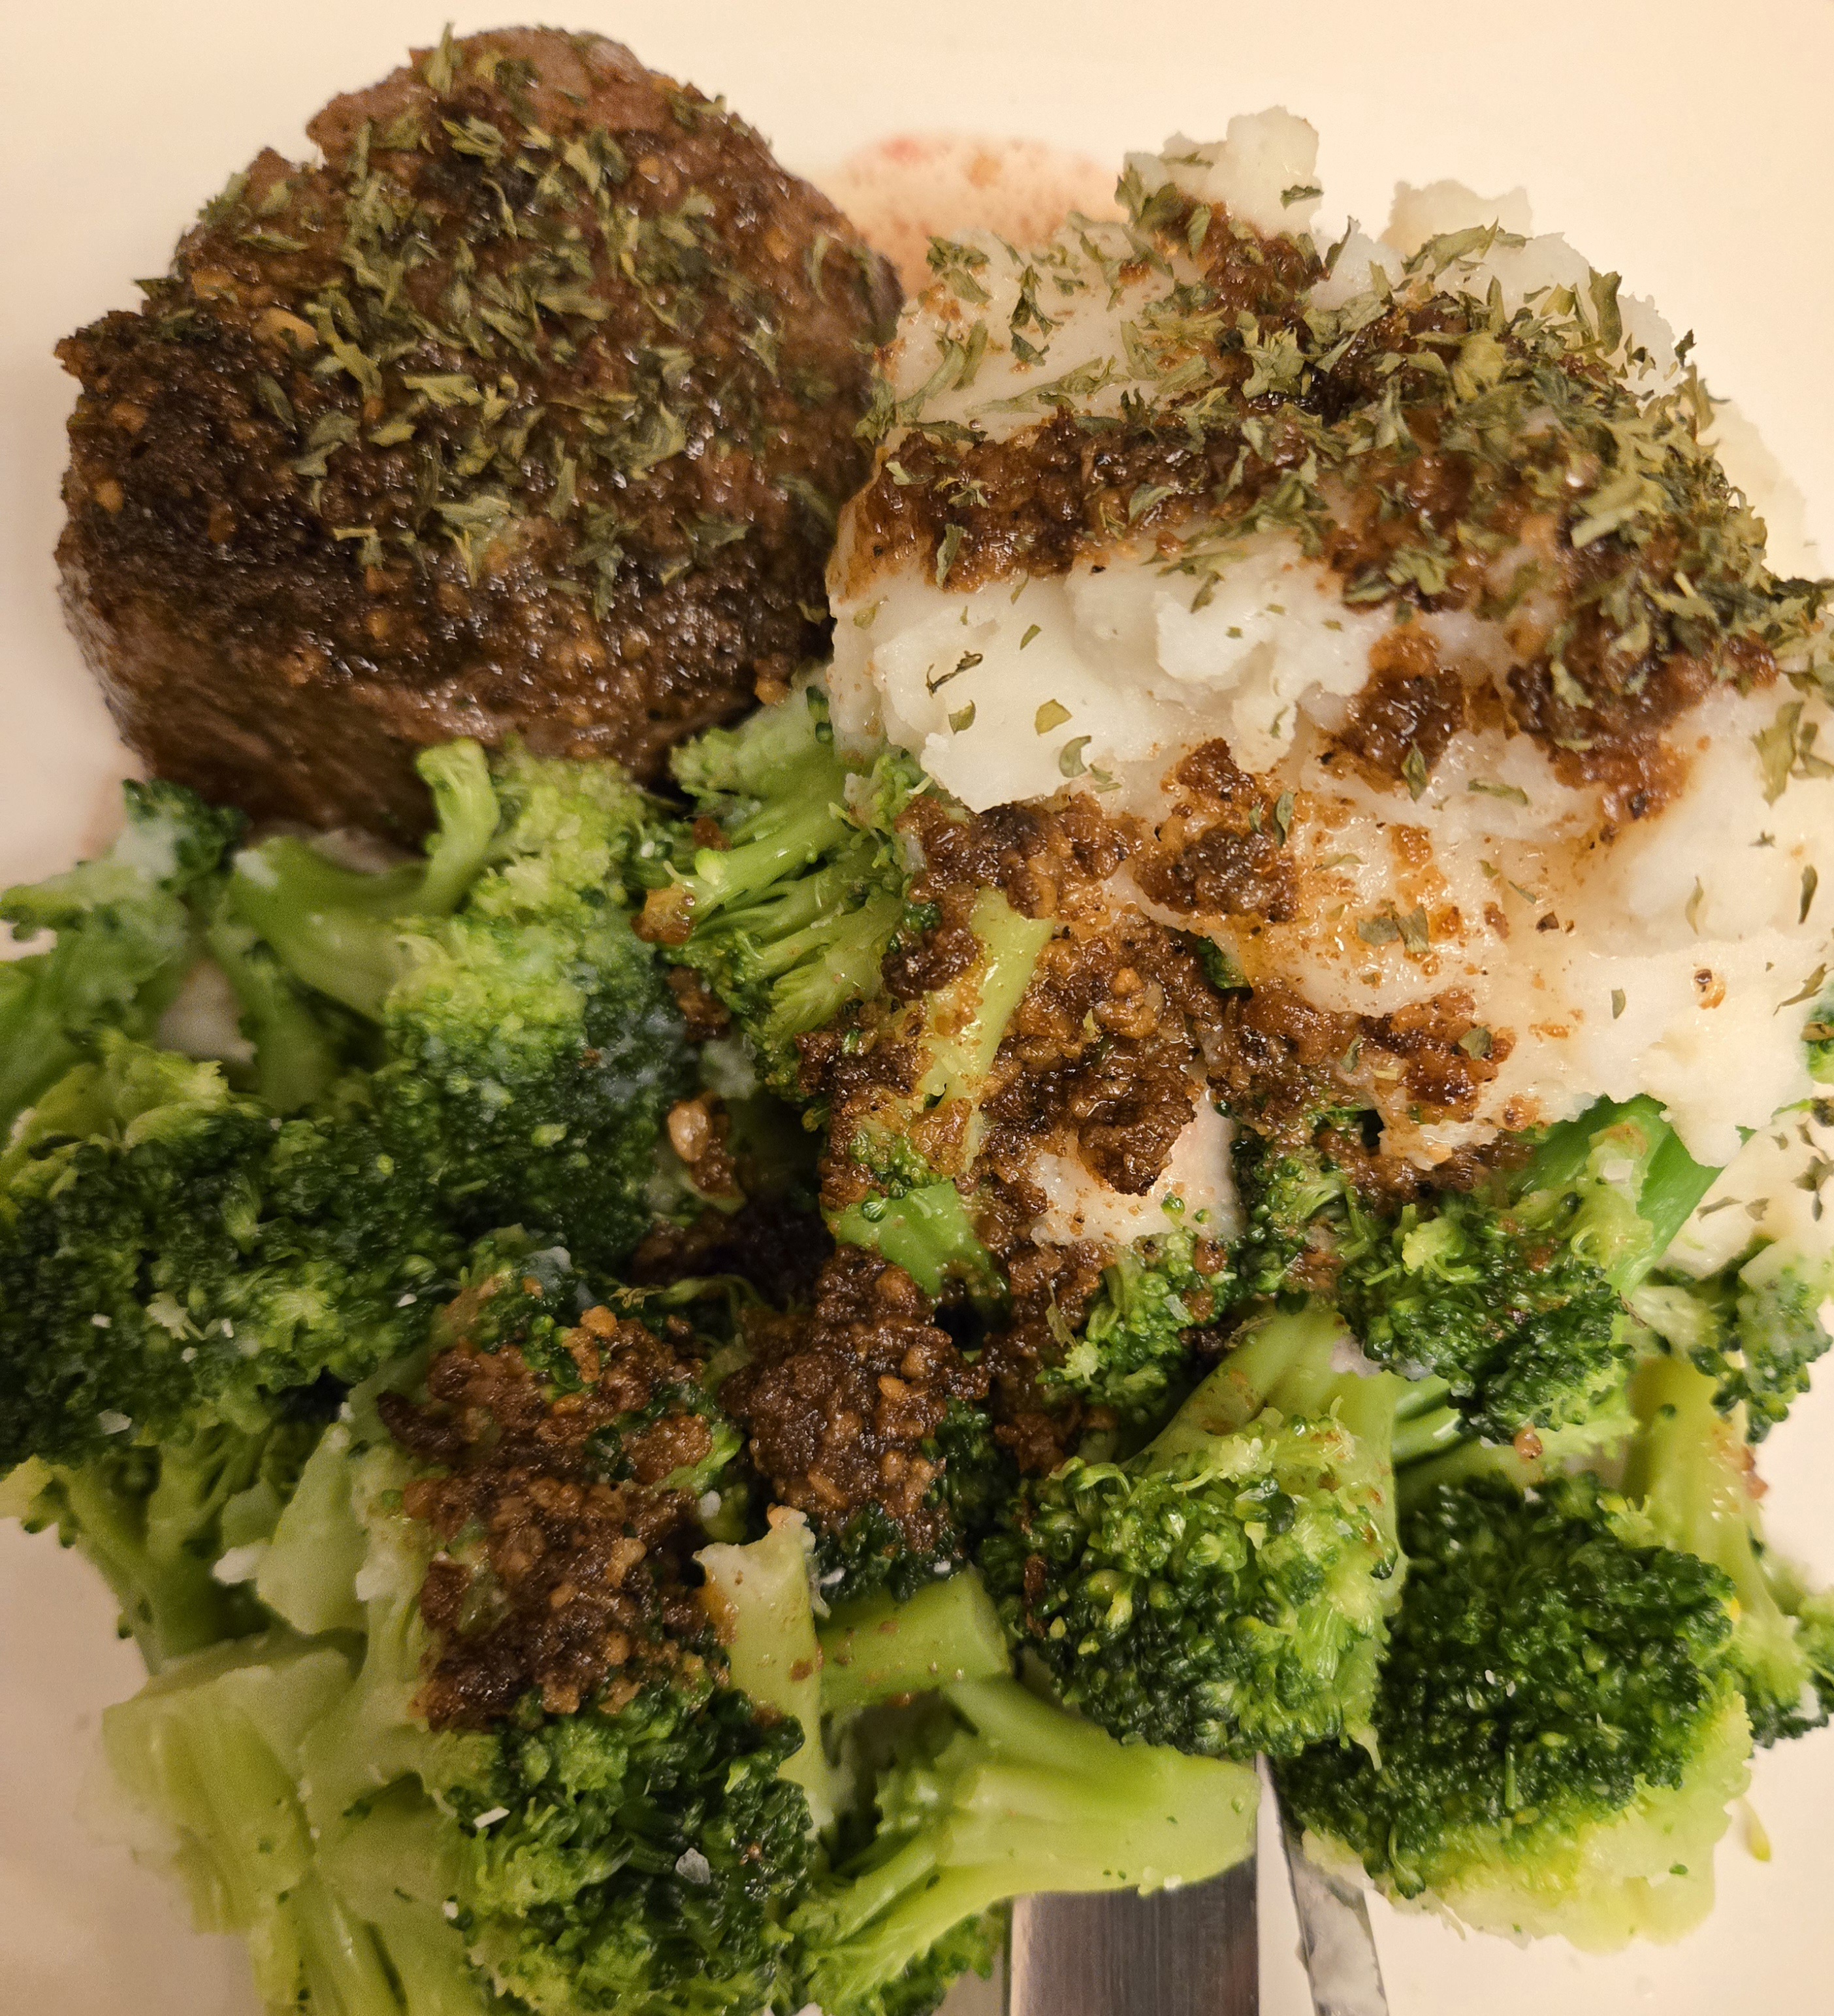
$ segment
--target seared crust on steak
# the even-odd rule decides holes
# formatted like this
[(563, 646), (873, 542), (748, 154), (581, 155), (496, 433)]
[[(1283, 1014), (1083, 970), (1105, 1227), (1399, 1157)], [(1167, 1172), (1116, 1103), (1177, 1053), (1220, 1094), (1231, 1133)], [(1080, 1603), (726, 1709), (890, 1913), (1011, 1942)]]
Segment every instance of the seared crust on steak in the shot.
[(870, 345), (896, 314), (897, 283), (823, 197), (779, 168), (759, 137), (723, 110), (596, 36), (512, 29), (443, 43), (371, 89), (334, 100), (308, 127), (325, 161), (304, 168), (266, 151), (206, 210), (138, 313), (113, 312), (59, 347), (83, 389), (74, 418), (60, 560), (69, 616), (126, 738), (156, 771), (257, 815), (412, 833), (428, 816), (412, 761), (419, 747), (458, 735), (522, 736), (541, 754), (611, 757), (649, 776), (672, 742), (738, 711), (822, 646), (827, 618), (822, 578), (836, 510), (867, 468), (853, 430), (867, 401)]

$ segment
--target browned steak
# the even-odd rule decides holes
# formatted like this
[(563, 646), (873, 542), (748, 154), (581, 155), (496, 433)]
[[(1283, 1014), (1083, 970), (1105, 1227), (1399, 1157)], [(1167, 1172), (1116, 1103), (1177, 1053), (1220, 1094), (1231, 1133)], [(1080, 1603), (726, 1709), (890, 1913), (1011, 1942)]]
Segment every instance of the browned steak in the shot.
[(897, 306), (892, 274), (818, 193), (786, 173), (743, 122), (599, 37), (512, 29), (444, 43), (369, 90), (336, 99), (307, 128), (325, 161), (303, 167), (266, 151), (206, 210), (138, 313), (112, 312), (59, 347), (83, 389), (73, 420), (61, 560), (67, 612), (127, 739), (156, 771), (258, 815), (412, 832), (427, 816), (412, 761), (419, 747), (457, 735), (522, 736), (540, 753), (613, 757), (653, 776), (671, 743), (740, 708), (822, 646), (827, 620), (822, 578), (834, 511), (866, 469), (852, 430), (865, 402), (870, 345)]

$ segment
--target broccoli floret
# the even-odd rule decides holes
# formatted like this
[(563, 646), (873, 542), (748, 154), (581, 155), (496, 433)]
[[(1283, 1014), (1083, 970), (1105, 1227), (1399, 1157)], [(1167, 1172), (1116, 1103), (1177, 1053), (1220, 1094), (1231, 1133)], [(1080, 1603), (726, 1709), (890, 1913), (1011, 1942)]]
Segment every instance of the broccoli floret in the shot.
[(1834, 1292), (1834, 1256), (1803, 1251), (1790, 1243), (1773, 1240), (1703, 1280), (1670, 1273), (1652, 1280), (1633, 1294), (1631, 1302), (1638, 1316), (1716, 1381), (1717, 1402), (1724, 1412), (1742, 1407), (1751, 1441), (1762, 1441), (1809, 1387), (1811, 1367), (1826, 1352), (1832, 1340), (1821, 1313)]
[[(907, 1610), (881, 1604), (815, 1631), (803, 1520), (779, 1510), (761, 1539), (699, 1548), (705, 1587), (667, 1579), (670, 1541), (605, 1557), (556, 1525), (558, 1590), (593, 1575), (657, 1575), (646, 1618), (627, 1611), (625, 1643), (569, 1639), (541, 1582), (532, 1597), (514, 1580), (532, 1561), (509, 1530), (473, 1604), (459, 1600), (451, 1576), (498, 1527), (470, 1489), (494, 1479), (550, 1519), (584, 1516), (593, 1492), (624, 1491), (629, 1517), (688, 1516), (671, 1482), (587, 1483), (610, 1444), (570, 1427), (657, 1361), (631, 1323), (600, 1309), (568, 1323), (577, 1281), (552, 1255), (502, 1254), (471, 1280), (440, 1323), (437, 1357), (411, 1359), (361, 1388), (318, 1442), (261, 1555), (254, 1591), (276, 1626), (182, 1663), (109, 1719), (108, 1749), (129, 1791), (173, 1832), (203, 1921), (248, 1935), (262, 1993), (276, 2012), (320, 2001), (357, 2016), (480, 2016), (501, 1994), (537, 2016), (752, 2016), (820, 2003), (831, 2016), (919, 2016), (963, 1969), (991, 1962), (1003, 1900), (1027, 1888), (1094, 1888), (1202, 1878), (1239, 1859), (1252, 1845), (1257, 1784), (1246, 1769), (1115, 1741), (1012, 1683), (1001, 1626), (972, 1575), (931, 1588)], [(521, 1696), (495, 1703), (450, 1679), (455, 1647), (476, 1683), (531, 1642), (560, 1663)], [(822, 1726), (886, 1713), (897, 1726), (872, 1763), (832, 1764)], [(608, 1660), (606, 1683), (575, 1694), (563, 1683), (574, 1648)], [(917, 1690), (928, 1706), (880, 1708)]]
[[(893, 1005), (882, 1000), (882, 963), (896, 935), (919, 934), (930, 919), (906, 905), (912, 869), (897, 821), (922, 779), (908, 758), (886, 753), (870, 771), (850, 771), (835, 751), (823, 695), (812, 687), (733, 729), (717, 730), (676, 753), (674, 772), (700, 808), (685, 867), (649, 894), (642, 928), (674, 959), (696, 969), (733, 1013), (769, 1086), (793, 1098), (801, 1092), (797, 1040), (864, 1005), (871, 1025), (851, 1038), (911, 1058), (908, 1084), (881, 1085), (827, 1115), (830, 1162), (866, 1177), (868, 1193), (829, 1214), (836, 1238), (883, 1253), (936, 1294), (948, 1279), (962, 1280), (983, 1301), (997, 1297), (1001, 1283), (962, 1194), (979, 1141), (979, 1105), (994, 1053), (1052, 924), (1019, 916), (996, 889), (984, 891), (969, 920), (984, 955), (969, 970), (919, 999)], [(717, 821), (721, 844), (705, 844), (707, 822)]]
[(379, 1024), (385, 1058), (373, 1081), (378, 1123), (397, 1156), (426, 1168), (459, 1230), (471, 1237), (514, 1222), (557, 1237), (586, 1265), (615, 1265), (649, 1223), (645, 1195), (663, 1118), (691, 1078), (678, 1016), (651, 951), (631, 931), (620, 880), (642, 841), (647, 815), (642, 797), (610, 766), (541, 761), (513, 751), (498, 761), (494, 786), (476, 745), (458, 743), (421, 759), (444, 821), (425, 864), (369, 876), (335, 866), (298, 841), (276, 840), (238, 856), (229, 892), (235, 918), (257, 933), (293, 978)]
[(827, 1160), (869, 1183), (871, 1193), (829, 1215), (829, 1229), (839, 1242), (869, 1247), (901, 1266), (932, 1296), (952, 1276), (985, 1303), (998, 1298), (1001, 1286), (998, 1269), (977, 1236), (960, 1184), (969, 1182), (984, 1130), (981, 1108), (996, 1053), (1055, 924), (1021, 915), (997, 889), (978, 895), (968, 920), (982, 956), (958, 977), (885, 1014), (873, 1029), (876, 1044), (912, 1061), (903, 1083), (876, 1082), (830, 1112)]
[(51, 1467), (33, 1459), (7, 1479), (5, 1510), (16, 1514), (28, 1532), (54, 1528), (63, 1545), (76, 1546), (102, 1574), (121, 1606), (121, 1635), (134, 1636), (149, 1672), (223, 1640), (260, 1630), (268, 1621), (246, 1581), (227, 1581), (216, 1571), (226, 1555), (257, 1552), (272, 1531), (324, 1424), (307, 1406), (250, 1433), (224, 1421), (200, 1421), (154, 1446), (133, 1442), (72, 1467)]
[(110, 1029), (140, 1038), (149, 1035), (197, 956), (199, 930), (190, 903), (202, 895), (243, 826), (240, 815), (208, 807), (181, 786), (129, 782), (124, 786), (128, 823), (106, 855), (38, 884), (14, 887), (0, 895), (0, 917), (21, 938), (48, 931), (57, 934), (52, 949), (0, 964), (0, 1143), (22, 1111), (74, 1065), (92, 1056), (97, 1032)]
[(975, 1406), (953, 1399), (934, 1432), (916, 1445), (915, 1455), (937, 1471), (914, 1524), (928, 1536), (927, 1545), (914, 1545), (910, 1528), (878, 1505), (868, 1503), (836, 1525), (824, 1525), (818, 1534), (814, 1557), (815, 1585), (829, 1604), (846, 1604), (883, 1593), (902, 1602), (941, 1578), (957, 1575), (994, 1526), (1018, 1481), (1012, 1457), (998, 1442), (990, 1418)]
[(1366, 1350), (1380, 1363), (1440, 1374), (1480, 1431), (1505, 1442), (1524, 1429), (1558, 1430), (1585, 1420), (1621, 1388), (1648, 1337), (1624, 1301), (1667, 1248), (1717, 1172), (1693, 1162), (1653, 1101), (1645, 1097), (1619, 1106), (1602, 1103), (1580, 1118), (1548, 1132), (1524, 1168), (1477, 1193), (1443, 1193), (1432, 1208), (1406, 1206), (1392, 1223), (1373, 1220), (1352, 1206), (1352, 1228), (1341, 1249), (1339, 1299)]
[[(787, 1514), (755, 1546), (707, 1549), (707, 1591), (677, 1604), (653, 1661), (573, 1705), (531, 1692), (479, 1726), (429, 1726), (423, 1690), (436, 1645), (421, 1606), (437, 1535), (401, 1504), (419, 1471), (379, 1421), (390, 1389), (417, 1383), (410, 1366), (353, 1395), (350, 1420), (329, 1431), (261, 1566), (262, 1599), (302, 1627), (363, 1633), (361, 1665), (297, 1744), (297, 1796), (317, 1845), (315, 1870), (352, 1917), (386, 1932), (390, 1893), (419, 1924), (449, 1928), (462, 1957), (535, 2012), (646, 2010), (658, 2016), (790, 2007), (788, 1911), (808, 1883), (817, 1852), (810, 1811), (833, 1795), (819, 1739), (818, 1665), (800, 1517)], [(405, 2007), (412, 2013), (419, 1979), (404, 1968)], [(480, 1978), (466, 2010), (489, 2006)]]
[(793, 1916), (807, 1996), (831, 2016), (884, 2016), (932, 2007), (948, 1977), (935, 1963), (939, 1951), (958, 1965), (964, 1939), (973, 1952), (989, 1910), (1027, 1892), (1145, 1888), (1205, 1879), (1235, 1863), (1253, 1847), (1257, 1785), (1250, 1769), (1142, 1744), (1121, 1744), (1094, 1726), (1039, 1700), (1010, 1679), (958, 1683), (943, 1690), (944, 1708), (922, 1721), (876, 1790), (878, 1823), (871, 1845), (820, 1884)]
[(79, 1065), (38, 1103), (0, 1163), (0, 1467), (34, 1456), (68, 1467), (130, 1442), (164, 1442), (215, 1420), (257, 1432), (271, 1420), (276, 1395), (329, 1377), (351, 1381), (419, 1344), (437, 1288), (456, 1273), (463, 1250), (419, 1172), (391, 1155), (356, 1080), (338, 1111), (284, 1121), (229, 1092), (218, 1069), (103, 1034), (99, 1062)]
[(1187, 1333), (1216, 1316), (1232, 1283), (1228, 1269), (1217, 1264), (1207, 1273), (1197, 1263), (1205, 1252), (1196, 1234), (1174, 1223), (1163, 1234), (1120, 1249), (1104, 1272), (1103, 1283), (1079, 1334), (1066, 1341), (1062, 1363), (1040, 1372), (1041, 1388), (1070, 1391), (1089, 1406), (1108, 1408), (1124, 1427), (1153, 1427), (1162, 1422), (1192, 1385), (1193, 1359)]
[(1731, 1588), (1722, 1572), (1688, 1553), (1627, 1541), (1616, 1523), (1623, 1506), (1583, 1479), (1559, 1482), (1530, 1497), (1489, 1479), (1439, 1489), (1401, 1522), (1408, 1577), (1382, 1668), (1371, 1747), (1322, 1744), (1278, 1767), (1282, 1802), (1316, 1854), (1354, 1857), (1390, 1897), (1427, 1899), (1470, 1926), (1524, 1938), (1559, 1933), (1584, 1949), (1610, 1950), (1635, 1937), (1679, 1937), (1710, 1907), (1712, 1850), (1746, 1780), (1751, 1734), (1731, 1660)]
[[(823, 693), (811, 686), (734, 728), (714, 729), (674, 752), (671, 769), (699, 813), (671, 878), (651, 892), (644, 927), (676, 961), (697, 971), (738, 1019), (768, 1084), (784, 1094), (796, 1092), (799, 1067), (795, 1039), (831, 1021), (847, 1005), (878, 995), (882, 959), (903, 917), (909, 871), (894, 823), (921, 778), (910, 760), (888, 753), (869, 772), (850, 771), (836, 753)], [(705, 837), (709, 821), (719, 826), (715, 844)]]
[(837, 1242), (875, 1251), (912, 1276), (927, 1294), (939, 1297), (950, 1281), (960, 1283), (984, 1306), (996, 1301), (1002, 1288), (998, 1268), (977, 1233), (963, 1194), (953, 1180), (916, 1181), (910, 1189), (899, 1190), (906, 1164), (893, 1168), (888, 1159), (875, 1172), (892, 1193), (872, 1195), (829, 1216), (829, 1228)]
[(1242, 1295), (1271, 1298), (1299, 1285), (1310, 1262), (1328, 1264), (1344, 1228), (1347, 1187), (1344, 1177), (1317, 1141), (1318, 1132), (1340, 1116), (1325, 1115), (1307, 1129), (1302, 1143), (1272, 1141), (1245, 1128), (1238, 1130), (1232, 1150), (1242, 1220), (1242, 1233), (1230, 1256)]
[(1067, 1701), (1117, 1735), (1214, 1755), (1291, 1755), (1308, 1742), (1366, 1727), (1386, 1618), (1399, 1593), (1390, 1460), (1392, 1426), (1404, 1384), (1392, 1375), (1334, 1374), (1332, 1355), (1345, 1334), (1332, 1312), (1314, 1309), (1261, 1320), (1139, 1455), (1121, 1464), (1073, 1460), (1046, 1479), (1026, 1481), (1003, 1528), (983, 1549), (982, 1567), (1010, 1632), (1049, 1669)]
[(1662, 1546), (1694, 1554), (1725, 1574), (1737, 1599), (1729, 1653), (1757, 1743), (1764, 1746), (1822, 1725), (1828, 1714), (1815, 1608), (1805, 1633), (1797, 1614), (1812, 1600), (1793, 1571), (1771, 1556), (1764, 1542), (1758, 1507), (1759, 1486), (1739, 1420), (1718, 1412), (1714, 1380), (1681, 1358), (1663, 1355), (1640, 1366), (1630, 1389), (1640, 1429), (1631, 1447), (1622, 1485), (1638, 1531)]

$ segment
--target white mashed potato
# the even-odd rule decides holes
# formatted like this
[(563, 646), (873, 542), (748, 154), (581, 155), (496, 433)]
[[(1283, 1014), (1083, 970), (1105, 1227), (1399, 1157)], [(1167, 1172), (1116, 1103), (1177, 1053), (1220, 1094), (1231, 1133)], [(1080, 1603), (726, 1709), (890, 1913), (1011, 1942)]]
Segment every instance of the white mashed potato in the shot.
[[(838, 617), (830, 686), (837, 731), (856, 747), (886, 736), (972, 808), (1075, 789), (1152, 822), (1164, 805), (1162, 780), (1184, 751), (1221, 737), (1240, 767), (1288, 793), (1299, 896), (1291, 920), (1206, 920), (1254, 985), (1278, 980), (1321, 1008), (1379, 1014), (1459, 989), (1506, 1058), (1469, 1119), (1391, 1127), (1391, 1143), (1426, 1165), (1494, 1133), (1568, 1118), (1599, 1096), (1656, 1096), (1699, 1158), (1729, 1163), (1746, 1132), (1810, 1093), (1801, 1036), (1828, 968), (1834, 888), (1834, 775), (1812, 752), (1834, 739), (1826, 705), (1780, 681), (1746, 693), (1721, 685), (1667, 732), (1688, 766), (1684, 787), (1654, 815), (1612, 830), (1599, 788), (1562, 782), (1540, 743), (1499, 725), (1461, 729), (1418, 794), (1366, 783), (1322, 759), (1395, 614), (1345, 603), (1340, 578), (1278, 530), (1189, 556), (1117, 527), (1112, 548), (1062, 574), (952, 588), (947, 569), (878, 559), (847, 513), (830, 576)], [(940, 280), (909, 305), (886, 366), (900, 404), (879, 466), (893, 466), (912, 423), (1010, 440), (1073, 387), (1077, 412), (1100, 417), (1151, 409), (1192, 382), (1143, 310), (1199, 268), (1174, 251), (1165, 274), (1129, 267), (1124, 225), (1082, 223), (1030, 252), (972, 233), (958, 253), (973, 286)], [(1382, 239), (1350, 234), (1313, 301), (1341, 310), (1435, 239), (1461, 292), (1516, 304), (1594, 286), (1591, 268), (1559, 237), (1534, 236), (1520, 191), (1489, 202), (1446, 183), (1401, 193)], [(1165, 181), (1268, 232), (1305, 232), (1318, 205), (1312, 129), (1279, 111), (1232, 121), (1224, 142), (1132, 158), (1129, 170), (1147, 190)], [(1532, 591), (1495, 621), (1458, 613), (1419, 619), (1469, 690), (1502, 689), (1520, 635), (1550, 621)], [(1622, 295), (1620, 370), (1644, 390), (1673, 380), (1676, 345), (1652, 307)], [(1720, 428), (1728, 462), (1762, 510), (1767, 459), (1735, 415)], [(1029, 290), (1053, 322), (1046, 361), (1003, 340)], [(1807, 754), (1779, 794), (1775, 749), (1789, 734)], [(1525, 557), (1517, 550), (1494, 563), (1499, 593)], [(1800, 518), (1781, 495), (1785, 538)]]
[(1091, 1240), (1123, 1245), (1162, 1233), (1171, 1222), (1227, 1244), (1239, 1236), (1242, 1225), (1229, 1154), (1234, 1125), (1203, 1096), (1191, 1120), (1174, 1141), (1164, 1168), (1149, 1190), (1141, 1196), (1117, 1193), (1073, 1157), (1051, 1151), (1038, 1155), (1027, 1172), (1045, 1195), (1045, 1209), (1030, 1228), (1032, 1237), (1051, 1244)]

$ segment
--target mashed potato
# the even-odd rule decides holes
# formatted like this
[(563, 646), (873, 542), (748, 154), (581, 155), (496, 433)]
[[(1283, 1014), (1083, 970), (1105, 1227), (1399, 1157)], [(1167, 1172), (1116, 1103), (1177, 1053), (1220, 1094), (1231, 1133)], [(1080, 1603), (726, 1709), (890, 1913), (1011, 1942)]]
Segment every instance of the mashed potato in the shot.
[[(1319, 200), (1312, 129), (1278, 111), (1233, 121), (1221, 144), (1175, 140), (1127, 165), (1125, 221), (1079, 221), (1025, 251), (985, 233), (940, 245), (885, 362), (875, 482), (847, 509), (830, 577), (838, 619), (830, 689), (837, 731), (858, 747), (887, 736), (972, 809), (1077, 790), (1163, 841), (1181, 758), (1217, 741), (1278, 818), (1282, 895), (1271, 903), (1156, 907), (1124, 866), (1116, 895), (1214, 940), (1257, 989), (1275, 983), (1318, 1009), (1366, 1018), (1456, 1011), (1489, 1076), (1462, 1105), (1428, 1109), (1372, 1087), (1391, 1147), (1428, 1166), (1494, 1135), (1573, 1115), (1599, 1096), (1656, 1096), (1699, 1158), (1729, 1162), (1747, 1132), (1809, 1091), (1801, 1034), (1826, 977), (1834, 805), (1818, 599), (1765, 567), (1762, 527), (1699, 441), (1708, 409), (1666, 324), (1556, 237), (1534, 236), (1520, 192), (1486, 204), (1452, 184), (1403, 192), (1380, 240), (1350, 231), (1323, 254), (1308, 234)], [(1735, 420), (1723, 430), (1746, 470), (1764, 468)]]

